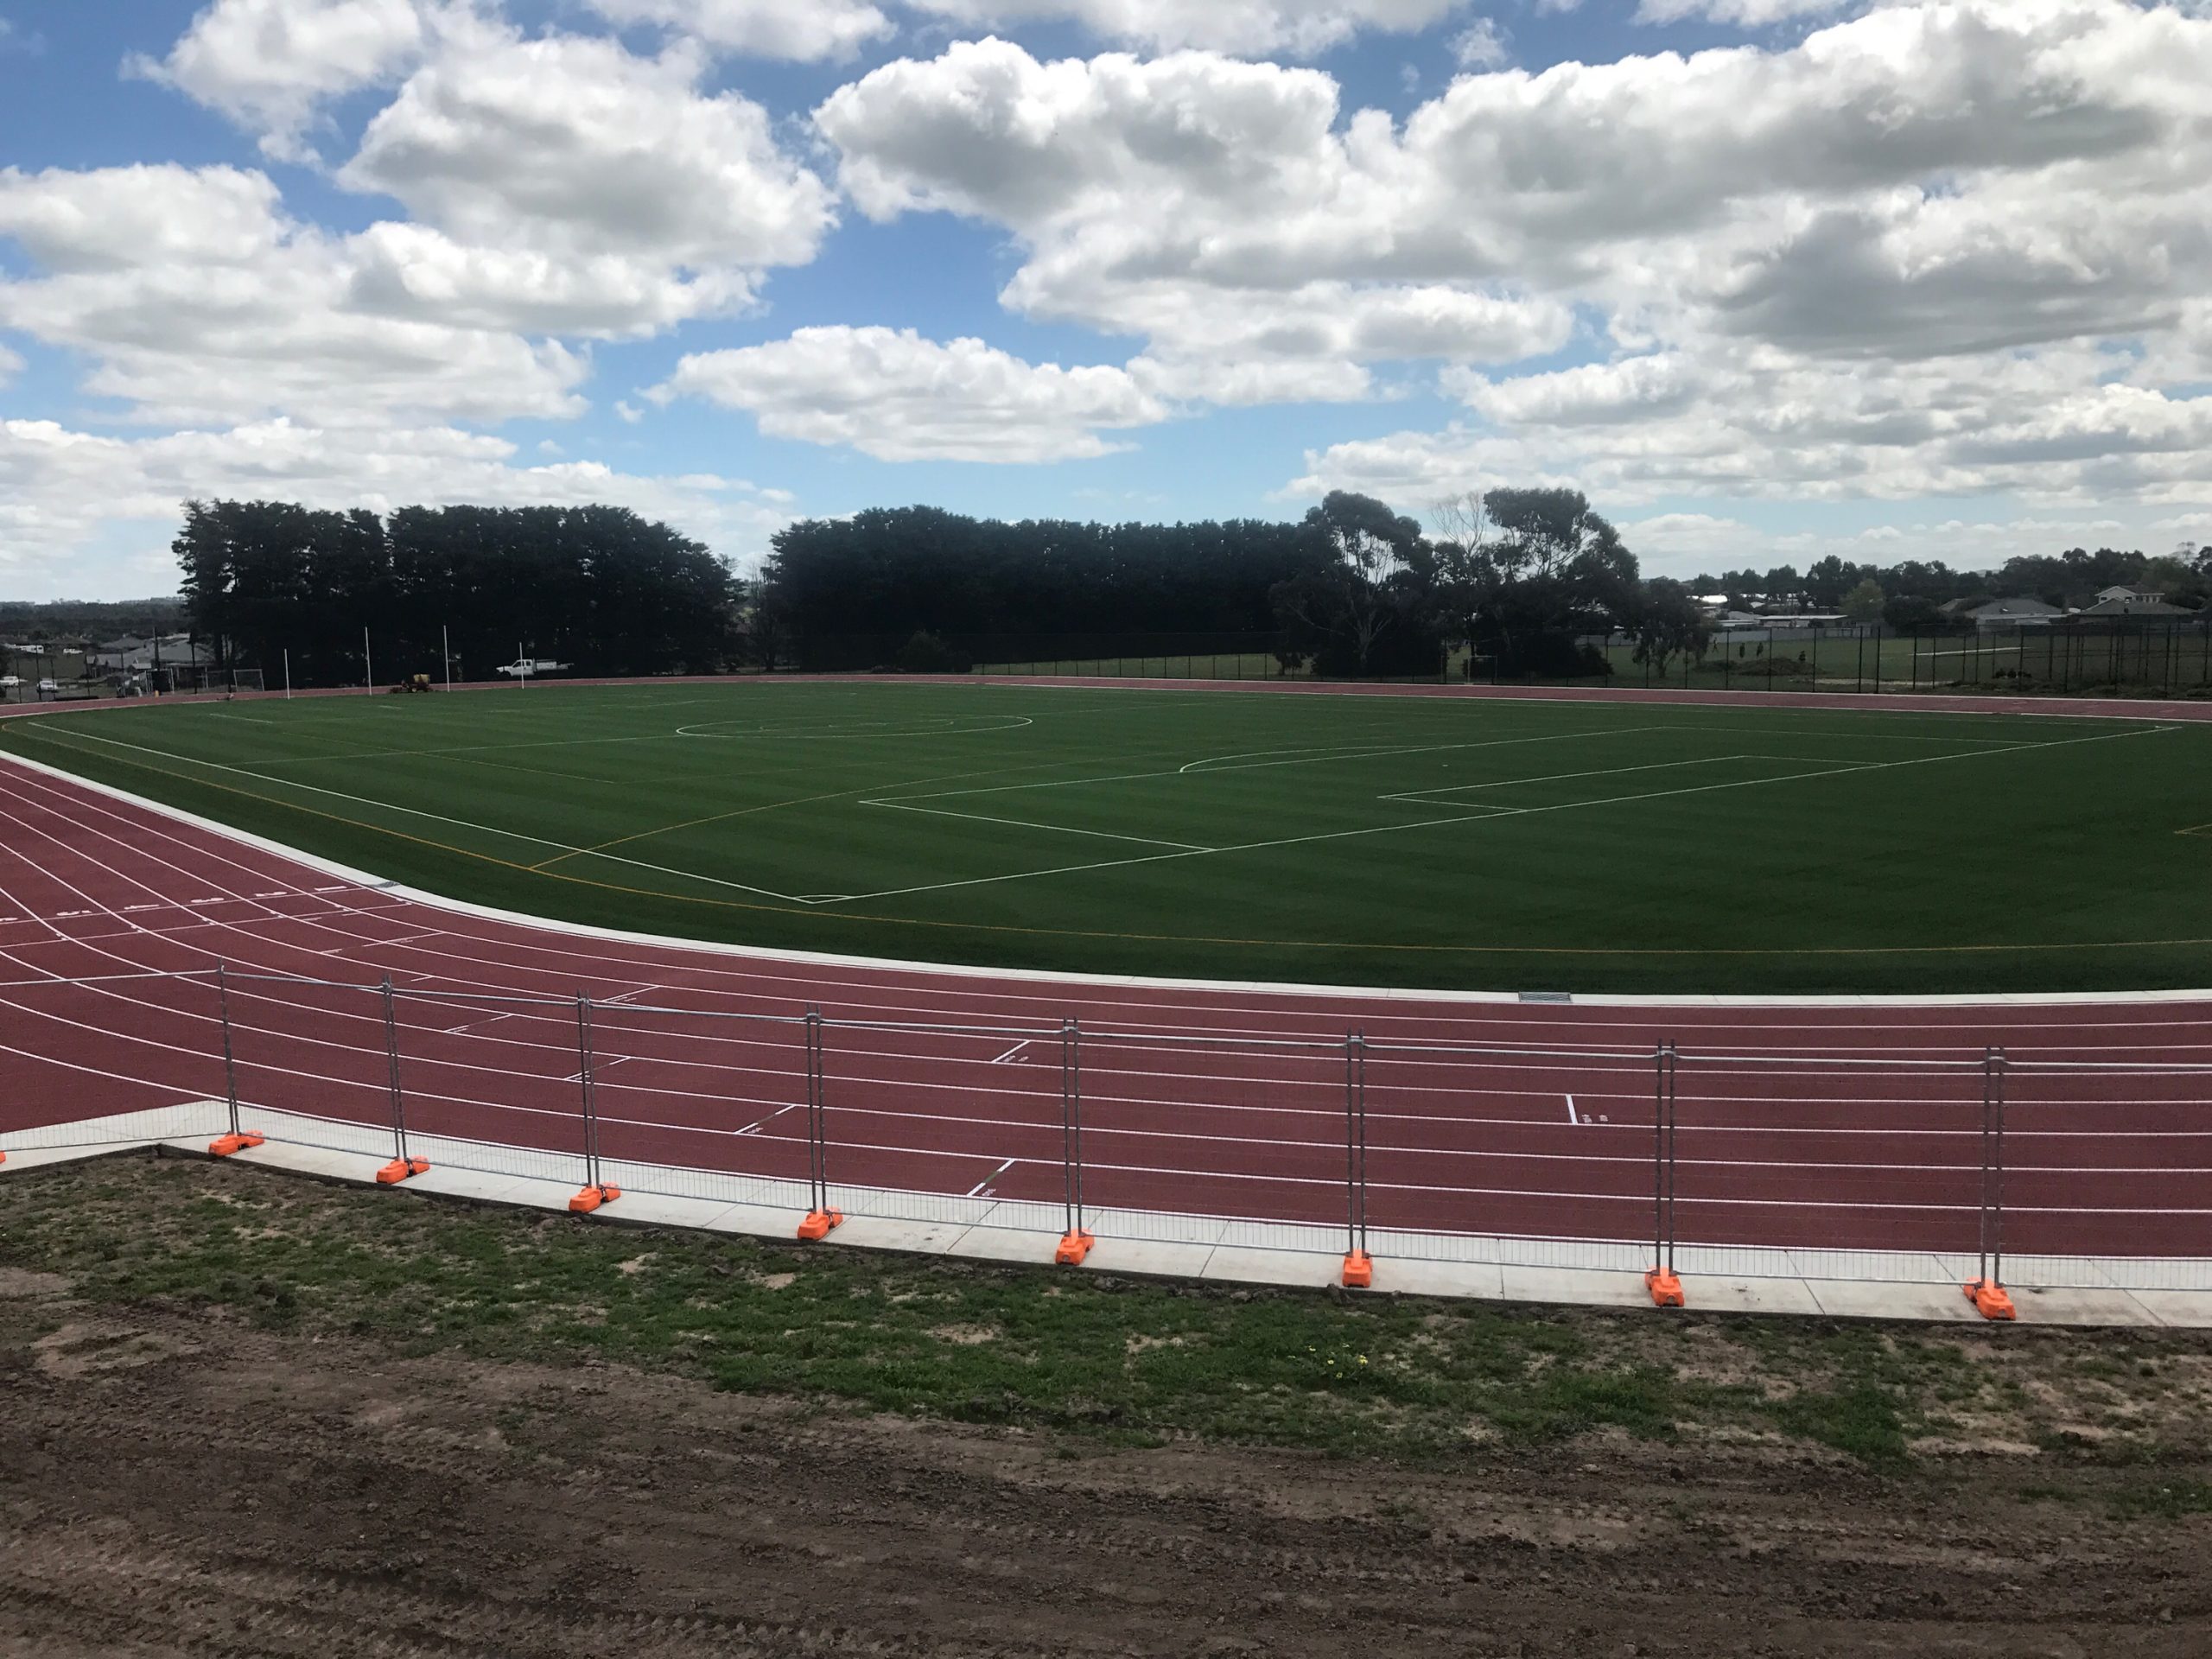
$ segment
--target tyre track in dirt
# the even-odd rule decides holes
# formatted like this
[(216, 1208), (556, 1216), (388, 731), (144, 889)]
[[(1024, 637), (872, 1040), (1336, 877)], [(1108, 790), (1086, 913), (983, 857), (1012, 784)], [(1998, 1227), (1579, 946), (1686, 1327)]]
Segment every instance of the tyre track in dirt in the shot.
[(165, 1308), (90, 1308), (36, 1284), (0, 1306), (0, 1650), (40, 1656), (188, 1654), (273, 1659), (424, 1659), (495, 1655), (984, 1659), (1104, 1654), (1337, 1656), (1367, 1646), (1407, 1654), (2176, 1656), (2212, 1649), (2212, 1532), (2204, 1520), (2116, 1522), (2101, 1503), (2023, 1503), (2018, 1459), (1962, 1458), (1894, 1479), (1796, 1448), (1580, 1440), (1568, 1448), (1479, 1449), (1446, 1470), (1185, 1445), (1122, 1452), (1043, 1434), (827, 1414), (597, 1364), (571, 1370), (417, 1357), (368, 1338), (290, 1336)]

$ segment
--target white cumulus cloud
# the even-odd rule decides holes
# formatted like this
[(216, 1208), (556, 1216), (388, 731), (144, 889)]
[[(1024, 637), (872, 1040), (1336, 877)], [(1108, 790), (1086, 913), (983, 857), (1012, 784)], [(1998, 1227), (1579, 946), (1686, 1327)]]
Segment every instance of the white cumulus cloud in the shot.
[(834, 327), (806, 328), (773, 344), (686, 356), (657, 397), (690, 396), (755, 415), (764, 433), (814, 443), (847, 446), (886, 461), (946, 460), (990, 462), (1035, 462), (1096, 457), (1116, 447), (1100, 433), (1149, 424), (1167, 417), (1166, 407), (1120, 367), (1032, 365), (973, 338), (936, 343), (908, 329)]

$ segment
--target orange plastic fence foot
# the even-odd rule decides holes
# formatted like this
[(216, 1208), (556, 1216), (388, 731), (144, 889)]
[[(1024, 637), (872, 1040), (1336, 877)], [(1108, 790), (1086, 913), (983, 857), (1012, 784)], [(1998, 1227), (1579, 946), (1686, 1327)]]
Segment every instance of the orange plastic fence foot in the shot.
[(1373, 1267), (1371, 1257), (1365, 1251), (1355, 1251), (1346, 1255), (1344, 1260), (1341, 1282), (1344, 1287), (1366, 1289), (1372, 1287)]
[(2001, 1285), (1987, 1281), (1977, 1281), (1964, 1286), (1965, 1294), (1986, 1319), (1993, 1321), (2014, 1321), (2017, 1318), (2015, 1306), (2008, 1293)]
[(1057, 1247), (1054, 1259), (1057, 1265), (1082, 1265), (1096, 1243), (1095, 1236), (1086, 1231), (1071, 1230), (1065, 1234)]
[(569, 1201), (568, 1208), (572, 1213), (588, 1214), (621, 1197), (620, 1189), (606, 1185), (583, 1186)]
[(375, 1178), (378, 1184), (392, 1185), (427, 1172), (430, 1166), (427, 1158), (410, 1157), (404, 1160), (396, 1158), (379, 1168)]
[(0, 1165), (3, 1165), (6, 1161), (6, 1154), (3, 1153), (0, 1153)]
[(804, 1218), (798, 1230), (797, 1236), (802, 1241), (815, 1242), (822, 1240), (833, 1230), (842, 1224), (844, 1217), (842, 1212), (828, 1210), (817, 1210), (810, 1212)]
[(244, 1132), (222, 1135), (209, 1144), (209, 1154), (217, 1157), (229, 1157), (244, 1149), (258, 1147), (264, 1144), (265, 1137), (258, 1132)]
[(1656, 1267), (1645, 1274), (1645, 1281), (1654, 1305), (1660, 1307), (1686, 1307), (1686, 1298), (1680, 1278), (1674, 1271)]

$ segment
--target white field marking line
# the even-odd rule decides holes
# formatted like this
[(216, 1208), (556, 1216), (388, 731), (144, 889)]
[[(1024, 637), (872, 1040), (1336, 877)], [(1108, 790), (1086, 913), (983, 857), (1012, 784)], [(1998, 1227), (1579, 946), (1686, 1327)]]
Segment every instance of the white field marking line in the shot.
[[(846, 896), (841, 902), (865, 902), (890, 897), (1123, 867), (1143, 862), (1292, 843), (1279, 841), (1213, 849), (1194, 848), (1142, 857), (976, 878)], [(1183, 776), (1190, 770), (1187, 766), (1171, 772), (1144, 772), (945, 791), (890, 800), (877, 798), (861, 802), (863, 805), (893, 806), (918, 801), (1032, 790), (1076, 787), (1105, 783), (1146, 780)], [(1388, 751), (1367, 751), (1357, 753), (1334, 752), (1319, 756), (1319, 760), (1371, 758), (1375, 754), (1427, 753), (1472, 749), (1646, 733), (1665, 728), (1639, 727), (1557, 734)], [(1374, 827), (1298, 839), (1322, 840), (1479, 820), (1463, 814), (1453, 817)], [(1259, 761), (1248, 767), (1217, 767), (1213, 770), (1258, 769), (1270, 766), (1313, 764), (1309, 760)], [(1486, 816), (1500, 816), (1516, 810), (1476, 805), (1472, 810)], [(957, 817), (969, 815), (948, 812), (944, 815)], [(1004, 823), (1017, 821), (988, 820)]]
[(1015, 1057), (1034, 1039), (1025, 1039), (1013, 1046), (989, 1063), (995, 1065), (1003, 1064), (1014, 1060)]
[(1161, 839), (995, 817), (912, 804), (903, 801), (862, 799), (858, 805), (889, 808), (972, 822), (979, 822), (1039, 830), (1177, 849), (1192, 852), (1212, 852), (1215, 849)]
[(1011, 1156), (964, 1196), (970, 1198), (983, 1196), (997, 1179), (1014, 1166), (1018, 1160)]
[(262, 718), (245, 716), (226, 713), (211, 711), (210, 717), (245, 721), (267, 725), (276, 725), (280, 722)]
[(1571, 1124), (1580, 1124), (1581, 1120), (1578, 1117), (1573, 1096), (1568, 1093), (1566, 1097), (1568, 1119)]
[(2173, 732), (2183, 728), (2171, 725), (2024, 744), (1964, 754), (1942, 754), (1889, 762), (1838, 763), (1823, 770), (1532, 807), (1488, 809), (1480, 817), (1468, 815), (1230, 845), (1201, 852), (1170, 852), (1130, 859), (988, 877), (855, 895), (858, 901), (1198, 856), (1246, 852), (1467, 823), (1495, 822), (1508, 817), (1531, 816), (1633, 804), (1702, 793), (1971, 759), (1978, 759)]
[[(1421, 801), (1431, 797), (1551, 782), (1770, 758), (1747, 755), (1725, 755), (1526, 778), (1510, 779), (1381, 795), (1376, 799), (1396, 801)], [(1787, 761), (1790, 757), (1771, 757)]]
[(607, 997), (593, 999), (594, 1006), (620, 1005), (652, 992), (664, 988), (657, 985), (644, 985), (634, 990)]
[[(1400, 745), (1379, 747), (1341, 746), (1332, 750), (1294, 750), (1266, 751), (1203, 758), (1178, 767), (1176, 775), (1328, 763), (1333, 760), (1346, 760), (1512, 746), (1582, 738), (1637, 734), (1661, 728), (1645, 727), (1582, 732), (1557, 733), (1514, 738), (1427, 745)], [(1294, 759), (1270, 759), (1274, 755), (1300, 756)], [(1229, 765), (1234, 761), (1247, 761), (1249, 765)]]
[[(1249, 752), (1253, 754), (1273, 753), (1306, 756), (1309, 758), (1257, 762), (1251, 767), (1218, 767), (1215, 770), (1262, 769), (1268, 766), (1314, 764), (1331, 760), (1356, 759), (1379, 754), (1414, 753), (1484, 748), (1641, 734), (1669, 728), (1652, 725), (1630, 728), (1574, 731), (1440, 745), (1380, 749), (1349, 746), (1325, 752), (1300, 750)], [(1167, 770), (1061, 779), (1027, 784), (993, 785), (897, 797), (896, 802), (878, 798), (868, 804), (887, 804), (987, 794), (1090, 786), (1105, 783), (1151, 780), (1179, 777), (1214, 760), (1234, 760), (1249, 756), (1212, 757)]]
[(445, 1028), (448, 1035), (464, 1034), (493, 1024), (518, 1017), (511, 1014), (500, 1014), (482, 1020), (474, 1021), (457, 1027)]
[(791, 903), (802, 902), (793, 895), (713, 876), (676, 869), (606, 852), (594, 852), (542, 837), (504, 830), (422, 810), (315, 785), (91, 733), (72, 734), (181, 762), (247, 777), (287, 789), (294, 789), (553, 849), (572, 856), (589, 855), (677, 878), (742, 891)]

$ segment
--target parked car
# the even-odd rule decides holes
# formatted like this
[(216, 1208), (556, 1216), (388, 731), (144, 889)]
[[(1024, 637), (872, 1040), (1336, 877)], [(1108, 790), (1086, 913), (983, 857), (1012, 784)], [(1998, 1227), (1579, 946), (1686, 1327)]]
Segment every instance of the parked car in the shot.
[(22, 685), (22, 682), (20, 677), (13, 675), (0, 676), (0, 691), (17, 690)]
[(37, 690), (41, 693), (58, 693), (60, 688), (57, 682), (51, 678), (42, 678), (38, 682)]

